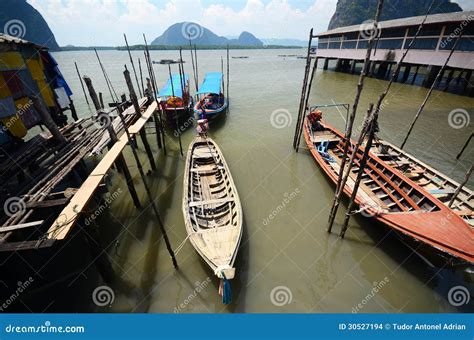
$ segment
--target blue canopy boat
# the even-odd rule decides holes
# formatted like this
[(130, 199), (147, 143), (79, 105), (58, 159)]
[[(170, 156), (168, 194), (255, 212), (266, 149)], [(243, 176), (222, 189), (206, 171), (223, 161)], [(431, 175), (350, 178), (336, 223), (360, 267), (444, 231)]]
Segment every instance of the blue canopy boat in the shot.
[(181, 122), (189, 116), (193, 104), (193, 100), (189, 93), (189, 78), (186, 74), (182, 78), (180, 74), (173, 74), (172, 76), (158, 93), (158, 100), (162, 109), (165, 113), (167, 121), (169, 126), (174, 127), (177, 121)]
[(213, 72), (211, 73), (207, 73), (197, 93), (198, 96), (203, 95), (201, 99), (197, 101), (194, 107), (194, 111), (197, 115), (210, 120), (218, 116), (222, 113), (225, 112), (228, 107), (228, 100), (223, 93), (223, 74), (220, 72)]

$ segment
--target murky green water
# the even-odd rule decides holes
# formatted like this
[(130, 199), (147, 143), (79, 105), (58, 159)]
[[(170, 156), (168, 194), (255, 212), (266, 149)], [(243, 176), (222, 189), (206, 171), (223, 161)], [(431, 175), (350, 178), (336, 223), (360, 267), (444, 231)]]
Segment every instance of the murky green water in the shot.
[[(119, 234), (117, 244), (114, 237), (106, 237), (116, 270), (124, 282), (113, 287), (116, 297), (111, 307), (93, 308), (97, 311), (127, 312), (433, 312), (472, 311), (472, 303), (456, 310), (446, 299), (452, 286), (463, 285), (472, 290), (472, 275), (438, 268), (431, 268), (393, 235), (370, 219), (354, 218), (344, 241), (326, 231), (326, 222), (334, 188), (305, 149), (296, 154), (291, 147), (305, 61), (294, 58), (280, 58), (277, 54), (294, 54), (295, 50), (253, 51), (231, 51), (231, 55), (248, 55), (249, 59), (231, 59), (230, 111), (226, 119), (212, 126), (210, 134), (222, 149), (229, 164), (241, 198), (244, 212), (244, 234), (237, 262), (237, 277), (232, 281), (233, 304), (223, 306), (217, 293), (218, 282), (188, 242), (178, 255), (179, 271), (173, 269), (153, 213), (149, 208), (139, 211), (134, 208), (123, 179), (112, 171), (110, 192), (123, 190), (109, 210), (101, 214), (99, 223), (106, 236)], [(450, 128), (447, 116), (455, 108), (465, 109), (473, 116), (474, 99), (435, 91), (406, 148), (429, 164), (460, 181), (474, 157), (472, 143), (459, 162), (455, 157), (472, 130), (472, 125), (459, 129)], [(159, 170), (148, 177), (174, 248), (186, 238), (181, 207), (184, 158), (180, 156), (177, 140), (170, 136), (167, 140), (168, 154), (156, 153)], [(399, 145), (427, 89), (395, 83), (388, 96), (380, 119), (381, 137)], [(75, 103), (81, 116), (89, 114), (74, 67), (76, 60), (82, 73), (90, 76), (106, 98), (110, 97), (93, 52), (64, 52), (55, 55), (66, 78), (75, 92)], [(310, 103), (352, 102), (358, 76), (319, 70), (317, 71)], [(126, 89), (122, 73), (124, 63), (131, 69), (126, 52), (107, 51), (99, 53), (118, 94)], [(386, 85), (385, 81), (368, 78), (360, 104), (359, 123), (369, 103), (374, 101)], [(220, 58), (226, 51), (198, 51), (200, 79), (207, 71), (220, 71)], [(142, 203), (148, 203), (129, 150), (126, 156), (134, 174)], [(345, 126), (340, 114), (334, 110), (324, 117), (341, 129)], [(177, 52), (170, 51), (152, 51), (152, 59), (177, 58)], [(163, 84), (167, 76), (167, 67), (154, 65), (159, 84)], [(185, 152), (195, 133), (190, 129), (182, 135)], [(186, 73), (192, 74), (189, 52), (184, 51)], [(156, 151), (155, 135), (150, 134), (149, 139)], [(143, 60), (143, 53), (134, 52), (134, 56)], [(103, 283), (83, 285), (94, 288)], [(147, 162), (142, 148), (142, 162)]]

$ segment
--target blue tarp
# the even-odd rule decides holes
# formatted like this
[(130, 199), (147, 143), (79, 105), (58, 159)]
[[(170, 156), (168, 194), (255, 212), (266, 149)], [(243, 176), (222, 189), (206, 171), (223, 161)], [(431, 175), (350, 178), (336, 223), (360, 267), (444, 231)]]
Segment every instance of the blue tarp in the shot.
[[(173, 96), (173, 90), (174, 92), (174, 96), (177, 97), (182, 98), (183, 96), (182, 89), (181, 78), (179, 74), (172, 75), (173, 88), (171, 85), (171, 81), (169, 78), (166, 84), (159, 92), (159, 96), (162, 97), (168, 97)], [(185, 86), (188, 79), (188, 75), (186, 73), (184, 76), (184, 84)]]
[(202, 84), (201, 85), (197, 93), (200, 94), (204, 94), (213, 93), (218, 94), (221, 92), (221, 88), (222, 80), (223, 76), (221, 72), (214, 72), (210, 73), (207, 73)]

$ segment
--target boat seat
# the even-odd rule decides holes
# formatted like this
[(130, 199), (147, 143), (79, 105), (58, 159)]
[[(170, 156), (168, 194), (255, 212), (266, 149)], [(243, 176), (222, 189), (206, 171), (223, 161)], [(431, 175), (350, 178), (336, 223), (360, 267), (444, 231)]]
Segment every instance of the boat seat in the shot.
[(222, 166), (218, 166), (217, 168), (215, 167), (211, 169), (202, 169), (192, 168), (190, 171), (192, 172), (201, 174), (206, 173), (211, 173), (215, 172), (219, 170), (223, 170), (225, 168)]
[(200, 201), (189, 202), (189, 207), (193, 207), (207, 205), (214, 204), (225, 203), (235, 201), (235, 200), (234, 196), (229, 198), (215, 199)]
[(456, 189), (432, 189), (427, 191), (433, 195), (443, 195), (454, 194), (455, 190)]

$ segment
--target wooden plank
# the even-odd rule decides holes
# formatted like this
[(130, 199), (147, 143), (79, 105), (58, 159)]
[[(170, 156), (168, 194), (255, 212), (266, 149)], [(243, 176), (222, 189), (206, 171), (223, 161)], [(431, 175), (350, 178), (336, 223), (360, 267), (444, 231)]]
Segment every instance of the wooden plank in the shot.
[(44, 201), (34, 202), (29, 202), (26, 204), (26, 208), (44, 208), (56, 206), (65, 205), (69, 200), (69, 198), (63, 198), (59, 199), (49, 200)]
[(41, 221), (37, 221), (19, 224), (5, 227), (0, 227), (0, 233), (2, 233), (10, 231), (22, 229), (35, 226), (40, 225), (45, 221), (43, 220), (39, 220)]
[[(76, 193), (71, 199), (68, 205), (63, 210), (49, 229), (47, 234), (49, 239), (64, 239), (74, 225), (78, 216), (87, 205), (96, 190), (109, 170), (128, 142), (128, 138), (127, 134), (123, 134), (102, 159), (89, 176), (83, 183)], [(143, 127), (152, 114), (157, 108), (157, 103), (153, 102), (142, 115), (143, 116), (129, 128), (130, 134), (137, 134)]]
[(230, 197), (226, 198), (218, 199), (213, 199), (201, 201), (198, 201), (190, 202), (189, 205), (191, 207), (206, 205), (223, 203), (230, 202), (232, 202), (236, 200), (234, 197)]
[(34, 241), (30, 241), (12, 242), (5, 243), (0, 245), (0, 252), (5, 251), (9, 252), (14, 251), (33, 249), (45, 248), (50, 247), (54, 244), (55, 240), (42, 240), (41, 243), (38, 239)]

